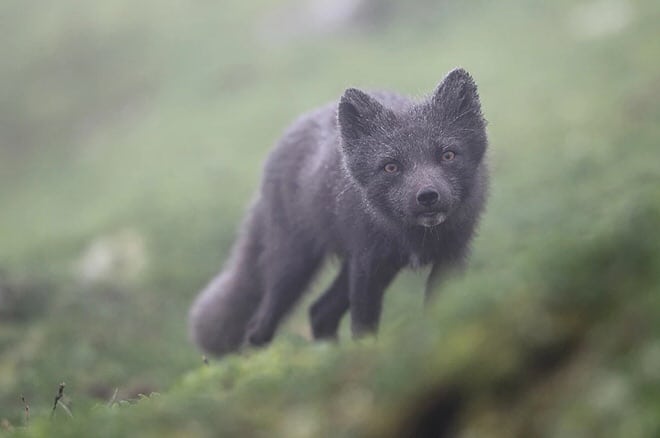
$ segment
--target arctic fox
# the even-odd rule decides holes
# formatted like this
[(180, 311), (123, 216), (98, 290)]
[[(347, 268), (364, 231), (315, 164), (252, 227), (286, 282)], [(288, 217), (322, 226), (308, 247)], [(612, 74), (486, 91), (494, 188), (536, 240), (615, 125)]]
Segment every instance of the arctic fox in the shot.
[(271, 341), (281, 320), (295, 304), (327, 255), (336, 255), (342, 262), (334, 283), (309, 308), (313, 338), (335, 338), (342, 316), (349, 310), (353, 336), (375, 332), (378, 327), (384, 290), (403, 267), (431, 265), (430, 283), (464, 262), (486, 198), (488, 177), (484, 156), (487, 146), (486, 123), (482, 113), (476, 85), (469, 73), (459, 68), (448, 73), (431, 96), (418, 102), (390, 92), (368, 93), (352, 88), (346, 90), (339, 101), (303, 115), (287, 130), (266, 161), (261, 187), (245, 218), (230, 258), (223, 270), (197, 297), (190, 311), (190, 329), (193, 340), (208, 353), (221, 355), (237, 350), (244, 344), (259, 346)]

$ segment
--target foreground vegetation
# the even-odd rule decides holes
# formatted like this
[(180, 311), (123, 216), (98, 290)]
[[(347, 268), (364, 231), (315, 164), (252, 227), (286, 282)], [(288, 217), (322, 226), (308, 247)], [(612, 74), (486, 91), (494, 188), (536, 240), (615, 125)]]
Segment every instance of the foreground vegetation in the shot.
[[(2, 42), (0, 164), (0, 414), (4, 429), (26, 436), (436, 436), (449, 430), (472, 436), (652, 436), (660, 430), (660, 213), (660, 179), (657, 168), (660, 109), (658, 5), (650, 1), (559, 2), (535, 6), (519, 0), (436, 5), (420, 0), (402, 7), (392, 2), (375, 3), (330, 27), (302, 25), (314, 18), (295, 2), (201, 3), (163, 8), (157, 2), (117, 2), (105, 6), (64, 1), (58, 10), (46, 10), (31, 2), (5, 2), (0, 8), (12, 38)], [(467, 276), (450, 282), (421, 318), (423, 274), (403, 274), (386, 296), (383, 332), (376, 341), (311, 344), (302, 306), (271, 347), (205, 364), (185, 337), (186, 310), (195, 293), (219, 268), (233, 238), (234, 230), (258, 180), (260, 164), (270, 144), (296, 114), (336, 97), (348, 86), (397, 89), (414, 95), (432, 89), (447, 70), (460, 64), (476, 77), (491, 130), (492, 196)], [(52, 405), (61, 381), (67, 382), (61, 401), (70, 411)], [(330, 271), (317, 280), (319, 289), (327, 282)], [(22, 394), (30, 408), (27, 419)]]

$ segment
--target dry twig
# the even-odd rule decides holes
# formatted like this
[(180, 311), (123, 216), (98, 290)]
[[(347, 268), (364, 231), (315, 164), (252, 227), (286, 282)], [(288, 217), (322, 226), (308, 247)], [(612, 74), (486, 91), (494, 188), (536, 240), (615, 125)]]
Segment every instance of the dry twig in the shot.
[(29, 424), (30, 410), (29, 405), (24, 396), (22, 395), (21, 394), (21, 399), (24, 405), (25, 417), (25, 426), (27, 427)]

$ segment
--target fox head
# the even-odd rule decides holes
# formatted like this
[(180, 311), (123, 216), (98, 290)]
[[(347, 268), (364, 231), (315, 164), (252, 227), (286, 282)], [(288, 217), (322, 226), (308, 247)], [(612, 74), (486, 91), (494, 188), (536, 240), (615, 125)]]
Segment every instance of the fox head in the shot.
[(423, 101), (393, 108), (362, 91), (355, 89), (347, 89), (340, 100), (337, 114), (343, 160), (348, 173), (358, 184), (371, 208), (391, 219), (413, 226), (433, 227), (445, 222), (469, 195), (477, 179), (477, 174), (487, 146), (486, 123), (483, 117), (476, 85), (469, 73), (462, 69), (454, 69), (444, 78), (432, 96)]

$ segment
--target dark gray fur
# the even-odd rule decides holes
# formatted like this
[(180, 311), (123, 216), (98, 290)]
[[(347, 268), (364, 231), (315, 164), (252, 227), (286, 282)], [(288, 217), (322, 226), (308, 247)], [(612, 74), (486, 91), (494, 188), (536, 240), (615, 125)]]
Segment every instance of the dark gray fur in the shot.
[(266, 162), (260, 191), (245, 220), (230, 259), (223, 270), (198, 296), (189, 313), (192, 338), (205, 351), (219, 356), (237, 350), (244, 344), (263, 345), (271, 340), (281, 320), (297, 301), (327, 255), (336, 254), (341, 261), (340, 271), (333, 283), (309, 309), (314, 338), (335, 338), (342, 315), (350, 310), (353, 335), (357, 336), (377, 331), (384, 291), (402, 267), (432, 265), (428, 291), (447, 269), (462, 265), (466, 258), (470, 241), (485, 203), (488, 173), (483, 159), (487, 144), (485, 124), (475, 83), (466, 71), (457, 69), (450, 72), (429, 99), (416, 101), (391, 93), (367, 93), (354, 89), (347, 89), (339, 101), (303, 115), (288, 129)]

